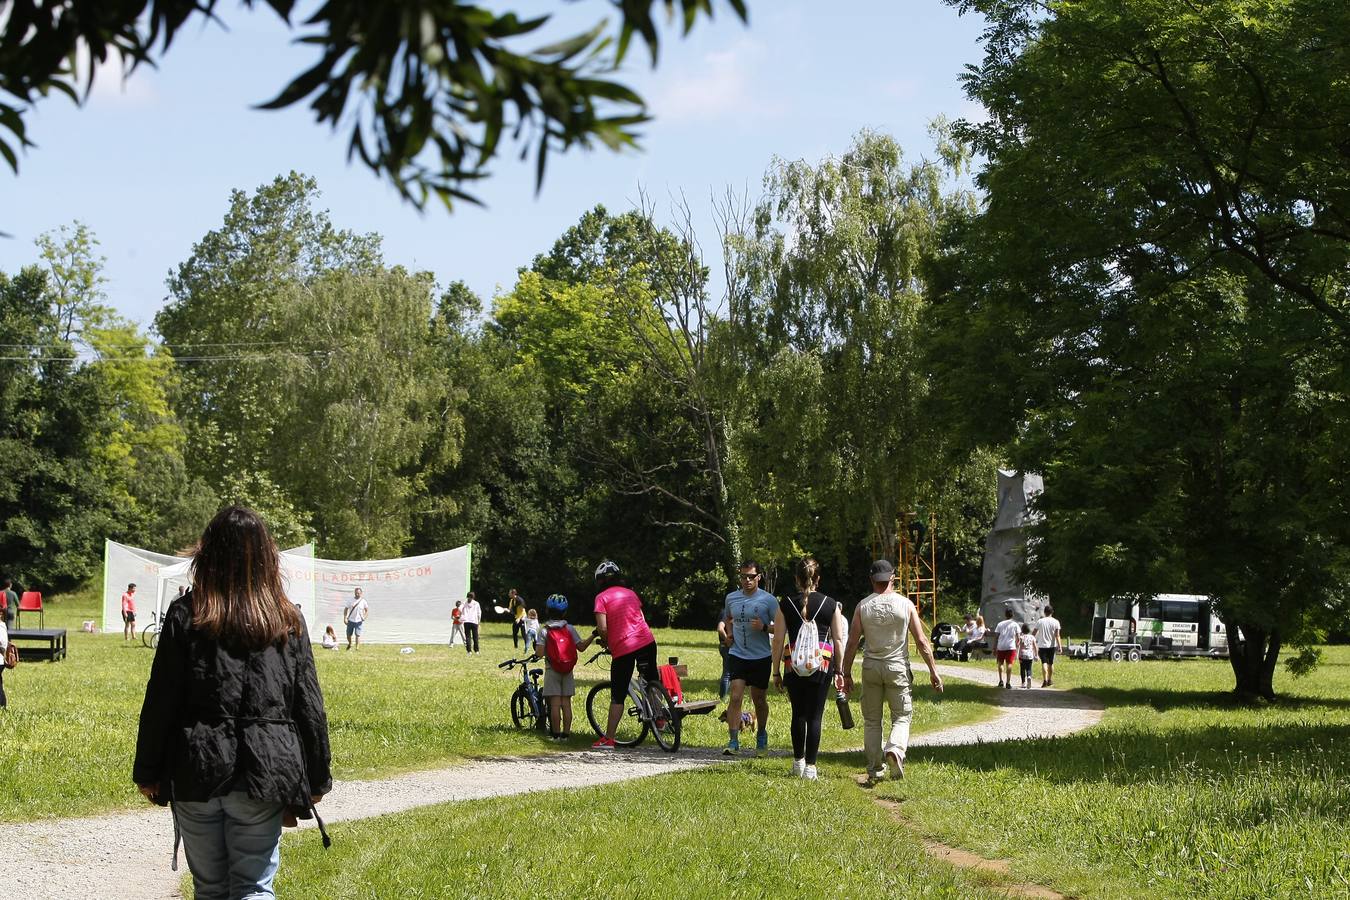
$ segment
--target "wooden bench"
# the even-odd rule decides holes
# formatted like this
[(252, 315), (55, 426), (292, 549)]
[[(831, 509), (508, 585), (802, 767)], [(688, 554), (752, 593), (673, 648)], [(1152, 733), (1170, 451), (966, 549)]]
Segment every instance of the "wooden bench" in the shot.
[(67, 653), (67, 629), (17, 629), (9, 631), (9, 640), (20, 644), (24, 643), (41, 644), (46, 646), (19, 646), (19, 660), (48, 661), (58, 661), (64, 659)]

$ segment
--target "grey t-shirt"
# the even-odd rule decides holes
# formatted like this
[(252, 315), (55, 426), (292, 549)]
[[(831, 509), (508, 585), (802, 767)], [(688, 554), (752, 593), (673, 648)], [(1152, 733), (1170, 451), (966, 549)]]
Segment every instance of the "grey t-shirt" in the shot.
[(870, 594), (860, 602), (857, 612), (862, 631), (862, 638), (865, 642), (865, 660), (876, 660), (882, 662), (909, 665), (908, 642), (908, 628), (911, 617), (917, 613), (913, 603), (903, 595), (892, 591), (884, 594)]

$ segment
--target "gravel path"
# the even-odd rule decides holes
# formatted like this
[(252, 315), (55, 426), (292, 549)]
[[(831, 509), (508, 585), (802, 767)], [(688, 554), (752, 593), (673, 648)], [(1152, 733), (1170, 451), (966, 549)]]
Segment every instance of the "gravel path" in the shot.
[[(14, 824), (1, 827), (7, 846), (21, 853), (24, 863), (7, 873), (10, 895), (29, 899), (86, 896), (137, 898), (177, 898), (179, 877), (187, 871), (180, 851), (180, 872), (171, 871), (169, 863), (173, 840), (172, 820), (167, 810), (154, 807), (89, 818)], [(611, 753), (575, 752), (546, 757), (485, 759), (445, 769), (416, 772), (379, 781), (339, 782), (320, 808), (326, 823), (383, 815), (425, 805), (523, 793), (558, 786), (583, 787), (703, 767), (726, 759), (714, 748), (683, 748), (674, 756), (653, 748)], [(913, 746), (976, 743), (1065, 734), (1093, 725), (1102, 715), (1101, 705), (1087, 697), (1055, 690), (1013, 690), (1001, 692), (1000, 705), (1006, 708), (991, 720), (916, 736)], [(988, 670), (940, 665), (941, 675), (993, 685), (997, 677)]]

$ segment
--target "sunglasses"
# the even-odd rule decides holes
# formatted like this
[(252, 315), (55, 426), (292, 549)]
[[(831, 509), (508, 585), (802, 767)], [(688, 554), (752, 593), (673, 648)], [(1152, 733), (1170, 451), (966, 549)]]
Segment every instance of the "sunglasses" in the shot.
[(760, 576), (758, 573), (748, 574), (743, 573), (738, 577), (742, 580), (754, 580), (759, 578)]

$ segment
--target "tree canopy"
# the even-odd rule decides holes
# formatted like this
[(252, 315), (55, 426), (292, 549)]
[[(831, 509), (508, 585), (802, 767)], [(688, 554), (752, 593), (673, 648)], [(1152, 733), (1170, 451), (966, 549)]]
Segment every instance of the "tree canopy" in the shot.
[[(349, 131), (349, 158), (356, 158), (420, 208), (434, 197), (449, 206), (456, 199), (473, 200), (464, 186), (484, 176), (505, 135), (533, 157), (541, 184), (549, 153), (599, 141), (613, 150), (635, 145), (641, 125), (649, 119), (641, 96), (612, 77), (636, 36), (647, 46), (654, 66), (660, 46), (659, 10), (686, 32), (722, 5), (743, 21), (748, 17), (744, 0), (608, 0), (618, 22), (602, 19), (590, 29), (527, 51), (520, 47), (548, 26), (550, 15), (532, 17), (449, 0), (391, 3), (325, 2), (301, 23), (293, 21), (298, 9), (293, 0), (244, 0), (246, 8), (266, 7), (299, 33), (298, 41), (317, 50), (318, 60), (284, 86), (261, 108), (272, 109), (307, 103), (318, 124)], [(218, 0), (74, 0), (60, 4), (15, 0), (6, 4), (0, 30), (0, 154), (16, 172), (19, 150), (29, 147), (24, 118), (38, 101), (55, 92), (79, 102), (89, 92), (97, 63), (120, 62), (126, 76), (166, 55), (182, 28), (215, 18)], [(83, 53), (91, 63), (83, 74), (76, 65)]]
[(974, 443), (1005, 448), (1019, 465), (1046, 473), (1037, 541), (1026, 575), (1050, 595), (1091, 600), (1174, 591), (1208, 594), (1234, 631), (1231, 657), (1239, 693), (1272, 697), (1275, 662), (1286, 645), (1302, 648), (1296, 669), (1311, 661), (1311, 647), (1346, 610), (1347, 544), (1343, 449), (1347, 440), (1345, 350), (1349, 196), (1344, 141), (1350, 98), (1343, 80), (1350, 20), (1344, 4), (1229, 0), (1200, 4), (1075, 0), (1046, 7), (1031, 2), (959, 3), (989, 15), (985, 61), (967, 72), (967, 89), (990, 113), (989, 121), (957, 128), (988, 160), (976, 179), (986, 200), (978, 214), (955, 222), (933, 264), (938, 285), (933, 363), (955, 427)]

